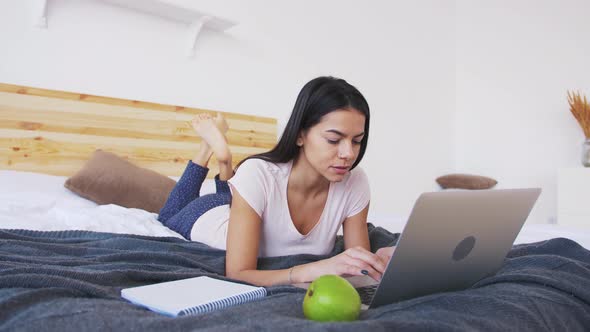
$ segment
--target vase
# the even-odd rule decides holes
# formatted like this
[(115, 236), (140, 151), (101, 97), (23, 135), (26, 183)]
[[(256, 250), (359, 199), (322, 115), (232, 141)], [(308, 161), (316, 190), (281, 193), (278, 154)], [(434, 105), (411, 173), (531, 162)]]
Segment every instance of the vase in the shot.
[(590, 138), (586, 138), (582, 145), (582, 154), (581, 158), (582, 164), (584, 167), (590, 167)]

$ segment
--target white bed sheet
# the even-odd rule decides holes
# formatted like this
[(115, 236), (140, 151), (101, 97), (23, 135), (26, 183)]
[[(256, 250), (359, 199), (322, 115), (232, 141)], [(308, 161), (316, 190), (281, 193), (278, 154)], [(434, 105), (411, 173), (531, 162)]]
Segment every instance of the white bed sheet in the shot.
[[(180, 235), (161, 224), (157, 219), (157, 215), (140, 209), (131, 209), (112, 204), (108, 205), (98, 205), (71, 192), (63, 186), (66, 177), (53, 176), (35, 173), (0, 170), (0, 228), (7, 229), (26, 229), (46, 231), (73, 230), (86, 230), (91, 231), (182, 238)], [(558, 225), (548, 224), (538, 224), (526, 223), (516, 240), (515, 244), (535, 242), (557, 237), (570, 238), (590, 250), (590, 233)], [(371, 213), (367, 219), (377, 226), (381, 226), (395, 233), (402, 231), (407, 219), (403, 217)], [(205, 193), (214, 191), (214, 181), (206, 180), (201, 192)]]
[[(74, 230), (83, 230), (103, 232), (133, 234), (151, 236), (175, 237), (182, 238), (182, 236), (162, 225), (157, 219), (157, 215), (140, 209), (131, 209), (112, 204), (106, 205), (100, 205), (81, 197), (65, 188), (63, 184), (68, 177), (46, 175), (35, 173), (0, 170), (0, 228), (7, 229), (25, 229), (47, 231)], [(214, 184), (212, 180), (207, 180), (203, 192), (214, 190)]]
[(10, 204), (9, 206), (0, 208), (0, 227), (6, 229), (25, 229), (47, 231), (74, 230), (83, 230), (114, 233), (133, 234), (151, 236), (161, 236), (182, 238), (179, 234), (165, 227), (156, 219), (157, 215), (140, 209), (129, 209), (113, 204), (90, 207), (80, 207), (73, 209), (71, 207), (58, 204), (48, 204), (36, 207), (28, 207), (16, 204)]

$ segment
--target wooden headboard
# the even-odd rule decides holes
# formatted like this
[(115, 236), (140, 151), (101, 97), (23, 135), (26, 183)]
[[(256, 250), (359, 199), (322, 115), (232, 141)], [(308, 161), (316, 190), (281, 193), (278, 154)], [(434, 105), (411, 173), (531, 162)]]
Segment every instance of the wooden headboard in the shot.
[[(112, 152), (136, 164), (170, 176), (180, 176), (186, 164), (198, 151), (200, 140), (190, 125), (190, 120), (197, 114), (205, 112), (215, 115), (215, 111), (185, 107), (48, 90), (0, 83), (0, 169), (28, 171), (69, 176), (77, 172), (97, 148)], [(234, 165), (249, 155), (266, 151), (275, 146), (277, 135), (277, 119), (223, 112), (230, 128), (227, 134)], [(210, 161), (210, 178), (217, 173), (216, 161)]]

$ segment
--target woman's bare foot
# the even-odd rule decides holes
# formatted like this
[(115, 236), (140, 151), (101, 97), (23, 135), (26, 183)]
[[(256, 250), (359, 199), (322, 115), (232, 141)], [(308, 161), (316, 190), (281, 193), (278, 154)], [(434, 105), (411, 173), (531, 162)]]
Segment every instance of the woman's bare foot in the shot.
[[(194, 158), (192, 159), (193, 163), (197, 164), (203, 167), (207, 167), (210, 159), (213, 153), (211, 148), (206, 141), (202, 139), (200, 145), (199, 150)], [(200, 114), (193, 118), (191, 124), (194, 128), (194, 123), (199, 121), (207, 117), (207, 114)]]
[(215, 123), (217, 127), (223, 135), (225, 135), (229, 129), (229, 126), (224, 117), (222, 114), (223, 113), (218, 112), (215, 118)]
[[(200, 114), (192, 120), (192, 125), (197, 134), (206, 142), (208, 146), (213, 152), (217, 160), (220, 164), (223, 163), (231, 162), (231, 154), (224, 134), (217, 126), (217, 118), (213, 119), (209, 114)], [(226, 125), (225, 120), (221, 117), (220, 123)]]

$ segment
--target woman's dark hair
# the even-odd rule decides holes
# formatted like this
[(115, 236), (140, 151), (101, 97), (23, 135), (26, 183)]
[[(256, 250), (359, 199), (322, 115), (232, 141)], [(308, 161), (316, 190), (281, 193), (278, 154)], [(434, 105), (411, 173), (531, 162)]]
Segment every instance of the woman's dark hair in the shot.
[(240, 162), (237, 167), (247, 159), (256, 158), (275, 163), (287, 163), (298, 156), (300, 147), (296, 144), (299, 134), (319, 123), (323, 116), (333, 111), (352, 108), (359, 111), (365, 116), (364, 135), (362, 139), (359, 153), (355, 163), (351, 166), (352, 170), (362, 159), (366, 150), (369, 134), (370, 113), (368, 103), (360, 92), (353, 86), (342, 79), (331, 77), (319, 77), (310, 81), (303, 87), (298, 96), (289, 120), (279, 141), (275, 147), (267, 152), (250, 156)]

